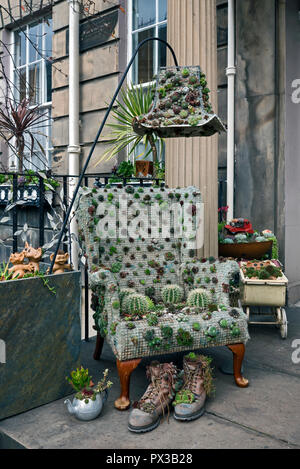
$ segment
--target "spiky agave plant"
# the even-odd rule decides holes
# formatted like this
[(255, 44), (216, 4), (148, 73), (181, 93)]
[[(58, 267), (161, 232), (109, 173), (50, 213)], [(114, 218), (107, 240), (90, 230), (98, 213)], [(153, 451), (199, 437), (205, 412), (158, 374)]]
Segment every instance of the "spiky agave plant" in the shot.
[(108, 161), (115, 156), (127, 146), (129, 150), (128, 155), (132, 155), (140, 144), (143, 144), (144, 151), (137, 157), (146, 159), (152, 151), (154, 164), (157, 160), (157, 144), (159, 144), (162, 153), (164, 144), (164, 140), (158, 137), (153, 133), (149, 133), (145, 136), (141, 136), (134, 132), (132, 125), (134, 119), (149, 112), (153, 99), (155, 88), (155, 84), (144, 86), (139, 85), (135, 86), (132, 84), (123, 88), (120, 92), (119, 98), (116, 102), (117, 106), (112, 113), (114, 122), (106, 125), (112, 130), (110, 135), (105, 137), (106, 143), (110, 147), (102, 154), (101, 159), (97, 161), (96, 166), (103, 161)]

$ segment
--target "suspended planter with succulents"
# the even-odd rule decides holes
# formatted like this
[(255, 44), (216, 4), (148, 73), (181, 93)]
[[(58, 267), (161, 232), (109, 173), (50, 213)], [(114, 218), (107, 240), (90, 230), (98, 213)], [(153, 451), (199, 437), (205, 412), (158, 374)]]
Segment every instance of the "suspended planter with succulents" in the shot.
[(164, 138), (182, 137), (205, 136), (210, 136), (218, 132), (226, 131), (226, 128), (219, 118), (213, 111), (209, 99), (210, 90), (207, 86), (206, 76), (201, 70), (199, 66), (188, 66), (184, 67), (162, 67), (157, 77), (155, 98), (149, 112), (141, 113), (139, 117), (135, 118), (133, 123), (133, 127), (136, 133), (140, 135), (148, 135), (154, 133), (157, 137)]
[[(113, 130), (109, 136), (107, 143), (109, 147), (97, 162), (96, 165), (104, 161), (108, 161), (117, 156), (120, 151), (128, 148), (128, 157), (135, 155), (138, 151), (140, 152), (136, 158), (135, 167), (136, 165), (135, 176), (140, 177), (155, 176), (157, 169), (158, 157), (158, 153), (162, 154), (164, 145), (163, 139), (150, 132), (145, 135), (140, 135), (136, 133), (132, 126), (133, 121), (138, 117), (148, 112), (153, 102), (153, 98), (156, 86), (152, 84), (147, 86), (127, 86), (120, 91), (120, 99), (116, 101), (117, 107), (112, 111), (114, 122), (106, 125)], [(152, 154), (152, 161), (149, 160)]]

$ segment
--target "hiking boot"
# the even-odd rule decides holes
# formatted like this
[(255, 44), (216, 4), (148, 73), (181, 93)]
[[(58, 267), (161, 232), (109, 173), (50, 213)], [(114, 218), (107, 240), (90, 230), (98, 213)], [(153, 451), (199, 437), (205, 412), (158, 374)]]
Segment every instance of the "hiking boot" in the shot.
[(174, 418), (183, 421), (190, 421), (199, 418), (204, 412), (204, 406), (207, 395), (212, 391), (212, 378), (209, 357), (201, 356), (191, 353), (184, 357), (183, 368), (184, 373), (183, 380), (183, 387), (177, 394), (173, 403), (174, 409)]
[(166, 363), (162, 364), (158, 362), (152, 362), (147, 368), (146, 373), (150, 383), (146, 391), (140, 400), (132, 405), (134, 407), (129, 416), (128, 429), (133, 432), (140, 433), (151, 431), (159, 425), (162, 413), (164, 416), (166, 409), (169, 415), (169, 405), (174, 398), (178, 372), (176, 366), (171, 363)]

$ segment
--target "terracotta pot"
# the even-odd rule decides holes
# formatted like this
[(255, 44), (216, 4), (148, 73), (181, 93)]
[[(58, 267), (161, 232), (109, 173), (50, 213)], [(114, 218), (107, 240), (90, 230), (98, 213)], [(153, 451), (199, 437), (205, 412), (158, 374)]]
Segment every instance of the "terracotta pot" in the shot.
[(151, 161), (140, 160), (135, 162), (136, 172), (136, 177), (144, 177), (153, 176), (153, 162)]
[(272, 249), (272, 240), (264, 242), (243, 243), (231, 244), (227, 244), (219, 243), (219, 256), (228, 257), (232, 257), (240, 259), (260, 259), (267, 253)]

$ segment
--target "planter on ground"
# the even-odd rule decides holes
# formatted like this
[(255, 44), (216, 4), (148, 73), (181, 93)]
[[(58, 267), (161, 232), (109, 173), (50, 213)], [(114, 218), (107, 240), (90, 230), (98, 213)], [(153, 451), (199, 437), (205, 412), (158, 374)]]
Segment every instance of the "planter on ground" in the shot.
[(50, 287), (54, 287), (56, 294), (51, 293), (39, 277), (0, 282), (0, 340), (5, 342), (6, 363), (0, 363), (0, 420), (63, 397), (70, 394), (70, 388), (65, 378), (71, 370), (79, 366), (79, 360), (81, 340), (80, 308), (81, 304), (80, 272), (68, 272), (63, 274), (46, 276)]

